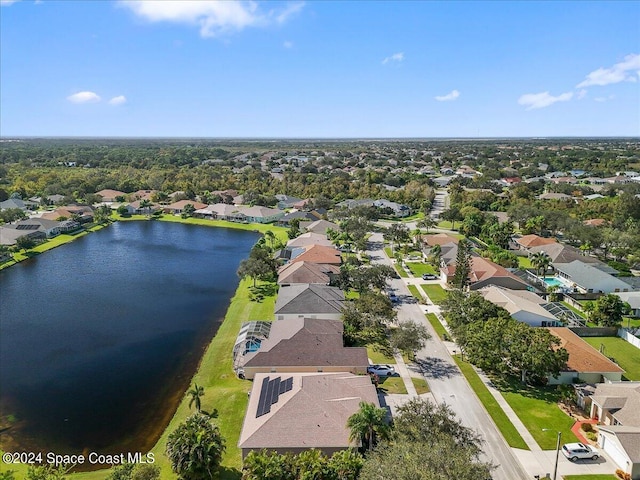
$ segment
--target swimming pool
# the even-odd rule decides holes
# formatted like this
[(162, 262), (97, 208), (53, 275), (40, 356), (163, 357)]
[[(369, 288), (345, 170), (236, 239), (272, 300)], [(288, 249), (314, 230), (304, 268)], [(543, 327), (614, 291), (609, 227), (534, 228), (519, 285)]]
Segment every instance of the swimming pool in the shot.
[(560, 280), (556, 277), (548, 277), (544, 279), (545, 283), (550, 286), (567, 286), (564, 282)]

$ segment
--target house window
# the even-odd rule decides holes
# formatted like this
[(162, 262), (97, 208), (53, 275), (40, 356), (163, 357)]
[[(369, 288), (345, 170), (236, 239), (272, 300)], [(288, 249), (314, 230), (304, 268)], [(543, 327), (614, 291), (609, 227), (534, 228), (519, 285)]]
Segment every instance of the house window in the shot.
[(321, 367), (317, 369), (317, 372), (323, 372), (323, 367), (322, 369)]
[(278, 370), (274, 367), (273, 366), (270, 370), (270, 373), (276, 373), (277, 371)]

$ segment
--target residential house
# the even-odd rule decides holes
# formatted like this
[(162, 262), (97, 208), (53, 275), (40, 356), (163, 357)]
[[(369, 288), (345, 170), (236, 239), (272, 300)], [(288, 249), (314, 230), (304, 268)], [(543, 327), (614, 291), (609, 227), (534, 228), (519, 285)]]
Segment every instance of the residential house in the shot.
[(340, 320), (342, 316), (342, 309), (344, 301), (344, 294), (339, 288), (320, 284), (295, 284), (287, 286), (282, 286), (279, 290), (275, 305), (275, 316), (277, 320), (288, 320), (298, 318), (318, 318)]
[(306, 231), (308, 232), (324, 234), (326, 235), (327, 231), (330, 229), (334, 231), (340, 231), (340, 226), (332, 222), (325, 220), (317, 220), (305, 227)]
[(537, 247), (549, 245), (557, 243), (556, 238), (547, 238), (543, 237), (533, 234), (529, 234), (513, 239), (518, 246), (521, 250), (529, 251), (533, 247)]
[(349, 440), (351, 432), (347, 426), (347, 419), (359, 410), (360, 402), (372, 403), (379, 408), (378, 396), (374, 386), (368, 376), (336, 372), (326, 373), (315, 373), (267, 374), (261, 373), (255, 375), (238, 445), (242, 452), (243, 459), (251, 451), (264, 449), (281, 453), (290, 453), (297, 454), (312, 448), (318, 449), (329, 456), (338, 451), (358, 446), (359, 442), (354, 444)]
[[(504, 287), (513, 290), (528, 290), (527, 283), (503, 267), (489, 260), (482, 257), (471, 257), (471, 272), (469, 276), (470, 282), (469, 290), (477, 290), (492, 285)], [(455, 264), (444, 266), (441, 270), (443, 277), (447, 283), (451, 282), (455, 273)]]
[(608, 223), (606, 219), (600, 218), (595, 218), (593, 219), (583, 220), (583, 224), (587, 226), (592, 226), (597, 227), (605, 225)]
[(182, 214), (185, 207), (189, 204), (193, 206), (195, 210), (203, 209), (208, 206), (203, 203), (198, 202), (191, 200), (180, 200), (163, 207), (164, 211), (175, 214)]
[(278, 225), (281, 226), (289, 227), (292, 221), (296, 219), (300, 221), (299, 225), (301, 229), (320, 219), (313, 212), (299, 211), (293, 211), (295, 212), (284, 213), (278, 221)]
[(452, 243), (457, 245), (459, 242), (459, 238), (445, 233), (438, 233), (436, 234), (429, 234), (421, 236), (421, 241), (426, 245), (431, 248), (437, 245), (441, 246)]
[(315, 263), (334, 265), (338, 266), (342, 264), (342, 260), (340, 252), (336, 248), (320, 245), (313, 245), (305, 247), (305, 251), (291, 258), (291, 262), (298, 262), (305, 261)]
[(381, 210), (390, 214), (395, 217), (406, 217), (411, 215), (411, 208), (406, 205), (401, 204), (394, 202), (389, 201), (385, 199), (382, 199), (374, 201), (374, 206)]
[(328, 265), (303, 261), (286, 264), (278, 269), (278, 285), (305, 284), (320, 284), (329, 285), (332, 281), (333, 277), (340, 273), (340, 267), (333, 265)]
[(348, 372), (356, 374), (366, 374), (369, 362), (366, 347), (345, 347), (343, 339), (343, 321), (314, 318), (296, 318), (285, 321), (273, 322), (267, 339), (263, 340), (256, 351), (245, 354), (237, 364), (238, 371), (247, 379), (253, 379), (257, 373), (329, 372)]
[(274, 196), (278, 201), (277, 207), (282, 210), (290, 208), (295, 208), (292, 206), (303, 199), (283, 194), (278, 194)]
[(552, 263), (558, 275), (572, 283), (574, 289), (586, 293), (602, 293), (625, 292), (633, 290), (633, 287), (620, 279), (604, 272), (596, 266), (589, 263), (585, 263), (580, 260), (575, 260), (569, 263)]
[(640, 291), (635, 291), (631, 292), (616, 292), (615, 294), (623, 301), (629, 304), (631, 311), (631, 315), (635, 317), (640, 317)]
[(139, 190), (137, 191), (132, 193), (128, 195), (128, 199), (133, 202), (135, 201), (146, 200), (151, 200), (151, 198), (154, 194), (158, 192), (157, 190)]
[(41, 240), (47, 238), (53, 238), (61, 233), (76, 230), (80, 225), (74, 221), (67, 221), (63, 222), (39, 218), (31, 218), (26, 220), (22, 220), (12, 224), (4, 225), (0, 228), (0, 245), (15, 245), (19, 237), (27, 236), (35, 240)]
[(548, 304), (544, 299), (532, 292), (527, 290), (512, 290), (491, 285), (493, 286), (483, 288), (478, 291), (485, 299), (507, 310), (513, 318), (534, 327), (562, 326), (562, 322), (558, 318), (545, 308)]
[(261, 223), (263, 224), (276, 222), (285, 215), (284, 211), (261, 206), (254, 206), (250, 207), (238, 207), (238, 209), (245, 217), (247, 223)]
[(576, 248), (568, 245), (556, 242), (546, 245), (532, 246), (528, 248), (529, 254), (534, 254), (540, 252), (546, 253), (551, 259), (552, 265), (570, 263), (576, 260), (580, 260), (581, 262), (591, 264), (603, 272), (611, 274), (618, 274), (617, 270), (614, 269), (596, 258), (584, 254), (583, 252)]
[(292, 239), (287, 242), (287, 246), (292, 247), (305, 247), (313, 245), (320, 245), (329, 247), (333, 246), (332, 242), (323, 234), (315, 233), (308, 232), (300, 235), (294, 239)]
[(545, 200), (571, 200), (574, 198), (571, 196), (566, 194), (560, 193), (551, 192), (547, 192), (542, 194), (538, 196), (538, 199)]
[(590, 408), (591, 418), (599, 419), (598, 434), (598, 444), (611, 458), (618, 468), (629, 474), (633, 480), (640, 479), (640, 414), (640, 382), (625, 382), (605, 384), (599, 384), (591, 387), (590, 397), (585, 399), (585, 406)]
[(0, 210), (17, 209), (24, 210), (37, 208), (38, 204), (35, 202), (28, 200), (24, 201), (18, 198), (10, 198), (6, 200), (1, 202), (0, 203)]
[(102, 198), (102, 202), (108, 202), (106, 203), (114, 202), (118, 201), (117, 198), (123, 198), (127, 195), (125, 192), (109, 189), (104, 189), (95, 193)]
[(369, 207), (374, 206), (375, 200), (371, 199), (348, 199), (344, 201), (336, 204), (336, 207), (340, 208), (344, 208), (351, 209), (358, 207), (363, 206)]
[(94, 217), (94, 212), (92, 207), (84, 205), (67, 205), (56, 208), (55, 210), (43, 213), (40, 217), (41, 218), (49, 220), (56, 220), (62, 217), (69, 219), (72, 218), (82, 224), (92, 222)]
[(595, 383), (620, 381), (624, 370), (586, 342), (567, 327), (553, 327), (548, 330), (560, 340), (559, 348), (565, 348), (569, 356), (566, 366), (557, 378), (549, 377), (549, 384)]

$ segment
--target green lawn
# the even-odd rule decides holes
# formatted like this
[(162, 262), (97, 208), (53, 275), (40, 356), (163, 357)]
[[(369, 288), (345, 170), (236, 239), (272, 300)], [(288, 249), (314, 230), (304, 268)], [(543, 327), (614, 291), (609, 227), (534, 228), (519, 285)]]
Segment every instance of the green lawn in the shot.
[(419, 396), (420, 395), (426, 393), (428, 393), (430, 390), (429, 386), (425, 379), (412, 377), (412, 382), (414, 385)]
[(622, 323), (623, 328), (624, 327), (631, 328), (639, 328), (640, 326), (640, 318), (626, 317), (625, 317)]
[(518, 266), (523, 269), (527, 269), (534, 268), (528, 256), (518, 256)]
[(389, 247), (384, 247), (384, 251), (387, 256), (388, 257), (392, 259), (394, 258), (392, 252), (391, 248)]
[(514, 448), (529, 450), (527, 445), (500, 406), (475, 371), (470, 363), (462, 361), (458, 355), (454, 355), (454, 359), (467, 380), (486, 410), (492, 418), (495, 424), (509, 445)]
[(440, 321), (435, 314), (431, 313), (427, 313), (426, 316), (428, 320), (434, 329), (441, 339), (444, 339), (444, 336), (448, 334), (446, 330)]
[(629, 380), (640, 381), (640, 350), (624, 340), (618, 337), (583, 337), (584, 340), (595, 348), (599, 350), (602, 343), (605, 347), (604, 354), (608, 357), (612, 357), (625, 371), (624, 377)]
[(396, 271), (399, 275), (400, 277), (405, 278), (409, 278), (409, 276), (407, 272), (398, 264), (395, 264), (393, 265)]
[(611, 474), (585, 474), (583, 475), (570, 475), (562, 476), (563, 480), (619, 480), (618, 476)]
[[(444, 220), (443, 220), (439, 222), (438, 221), (437, 227), (443, 229), (447, 229), (451, 230), (452, 224), (452, 222)], [(461, 222), (456, 222), (457, 225), (461, 224), (459, 223)]]
[(409, 285), (407, 286), (410, 292), (414, 297), (420, 301), (422, 301), (424, 297), (420, 293), (415, 285)]
[(377, 349), (377, 345), (367, 345), (367, 351), (368, 357), (373, 364), (394, 364), (396, 363), (395, 359), (391, 356), (386, 355), (385, 353)]
[(540, 387), (524, 386), (516, 379), (496, 382), (499, 390), (541, 448), (545, 450), (555, 449), (557, 441), (557, 431), (562, 432), (563, 443), (569, 443), (579, 441), (571, 430), (574, 420), (563, 412), (557, 404), (559, 396), (556, 386)]
[(400, 376), (390, 376), (386, 377), (380, 377), (379, 380), (378, 389), (388, 394), (407, 394), (406, 387), (403, 380)]
[(433, 266), (427, 263), (417, 262), (407, 262), (406, 265), (411, 271), (414, 276), (420, 276), (424, 274), (430, 274), (439, 275), (436, 271)]
[(434, 304), (439, 305), (445, 300), (447, 296), (447, 292), (438, 284), (422, 284), (421, 287), (425, 292), (429, 298)]

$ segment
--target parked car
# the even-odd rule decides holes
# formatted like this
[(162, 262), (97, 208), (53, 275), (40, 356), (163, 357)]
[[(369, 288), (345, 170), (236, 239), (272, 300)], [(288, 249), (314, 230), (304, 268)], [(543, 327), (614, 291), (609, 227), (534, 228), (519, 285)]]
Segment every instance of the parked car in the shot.
[(567, 458), (573, 462), (577, 461), (579, 459), (589, 459), (596, 460), (599, 458), (599, 454), (597, 450), (593, 447), (589, 445), (585, 445), (581, 443), (570, 443), (562, 446), (562, 452)]
[(424, 273), (426, 274), (422, 274), (422, 279), (425, 280), (436, 280), (438, 277), (436, 275), (432, 274), (428, 274)]
[(391, 292), (388, 294), (389, 300), (393, 303), (397, 303), (399, 302), (399, 298), (395, 295), (396, 294)]
[(367, 373), (374, 374), (380, 376), (391, 376), (395, 375), (395, 369), (389, 365), (376, 364), (370, 365), (367, 369)]

